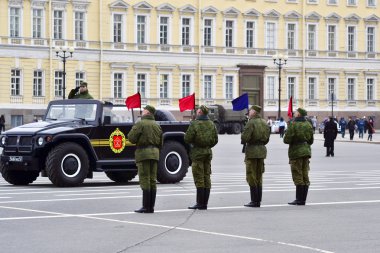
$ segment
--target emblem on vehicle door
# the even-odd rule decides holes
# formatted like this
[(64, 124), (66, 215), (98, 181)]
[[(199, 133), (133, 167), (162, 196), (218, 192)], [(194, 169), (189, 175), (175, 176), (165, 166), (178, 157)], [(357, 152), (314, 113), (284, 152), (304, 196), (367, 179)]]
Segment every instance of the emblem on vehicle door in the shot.
[(114, 153), (121, 153), (125, 147), (126, 145), (126, 139), (124, 134), (117, 128), (110, 136), (109, 140), (109, 144), (111, 149)]

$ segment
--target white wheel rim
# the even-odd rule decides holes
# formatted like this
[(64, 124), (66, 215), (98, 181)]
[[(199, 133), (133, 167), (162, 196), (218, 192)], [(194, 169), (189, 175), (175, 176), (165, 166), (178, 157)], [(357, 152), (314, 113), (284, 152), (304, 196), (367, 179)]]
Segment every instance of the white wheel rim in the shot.
[[(61, 166), (60, 167), (62, 172), (65, 176), (69, 178), (73, 178), (77, 176), (80, 173), (81, 169), (81, 161), (79, 157), (75, 154), (71, 153), (64, 156), (61, 162)], [(77, 170), (72, 174), (67, 174), (65, 171), (63, 166), (65, 159), (69, 158), (70, 157), (74, 157), (78, 164)]]
[[(180, 170), (182, 166), (182, 159), (179, 153), (174, 151), (170, 152), (166, 155), (164, 163), (165, 164), (165, 168), (168, 173), (173, 175), (178, 173)], [(175, 155), (178, 159), (179, 163), (178, 168), (174, 171), (170, 171), (167, 167), (167, 160), (169, 156), (172, 156), (170, 155)]]

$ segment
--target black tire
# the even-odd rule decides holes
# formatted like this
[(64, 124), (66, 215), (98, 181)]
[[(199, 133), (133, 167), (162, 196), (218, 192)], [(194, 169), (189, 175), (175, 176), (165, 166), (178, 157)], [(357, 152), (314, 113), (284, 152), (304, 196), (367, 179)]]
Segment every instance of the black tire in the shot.
[(17, 171), (11, 170), (2, 163), (1, 162), (0, 169), (3, 178), (9, 183), (15, 185), (27, 185), (35, 181), (39, 175), (39, 171)]
[(241, 124), (239, 123), (233, 123), (232, 128), (232, 133), (235, 134), (240, 134), (242, 130)]
[(77, 186), (83, 183), (84, 180), (87, 176), (89, 169), (89, 161), (88, 156), (86, 152), (83, 147), (75, 143), (67, 142), (68, 143), (63, 143), (53, 148), (49, 153), (46, 160), (46, 171), (49, 178), (52, 183), (57, 186), (62, 187), (70, 187)]
[(105, 172), (108, 178), (115, 182), (120, 183), (126, 183), (133, 179), (137, 174), (137, 171), (108, 171), (110, 172)]
[(189, 164), (189, 160), (187, 152), (184, 146), (178, 142), (174, 141), (166, 141), (163, 146), (160, 153), (160, 159), (158, 165), (157, 180), (161, 183), (176, 183), (181, 181), (185, 176), (188, 170)]

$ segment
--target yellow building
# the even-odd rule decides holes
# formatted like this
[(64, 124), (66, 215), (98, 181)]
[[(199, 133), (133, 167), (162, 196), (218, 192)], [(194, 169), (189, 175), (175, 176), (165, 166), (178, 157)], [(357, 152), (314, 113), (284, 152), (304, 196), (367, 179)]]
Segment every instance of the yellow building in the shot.
[[(161, 1), (85, 0), (0, 0), (0, 114), (5, 114), (7, 127), (13, 126), (33, 120), (34, 116), (40, 116), (49, 101), (63, 97), (82, 80), (86, 80), (91, 94), (97, 99), (123, 103), (126, 97), (140, 91), (144, 103), (172, 110), (178, 110), (178, 99), (196, 92), (197, 104), (226, 104), (245, 91), (249, 93), (251, 103), (264, 104), (265, 116), (277, 116), (280, 100), (281, 113), (285, 118), (289, 97), (293, 97), (294, 107), (302, 106), (308, 110), (310, 115), (325, 117), (331, 114), (331, 104), (337, 116), (376, 116), (376, 124), (380, 123), (379, 103), (380, 65), (379, 4), (377, 0), (259, 0), (185, 1), (173, 0)], [(65, 67), (66, 75), (65, 91), (62, 59), (56, 56), (55, 47), (60, 47), (68, 51), (72, 46), (75, 50), (72, 56), (67, 59)], [(281, 74), (272, 57), (280, 54), (288, 56), (287, 64), (282, 66)], [(334, 102), (329, 101), (333, 92), (335, 98)], [(279, 76), (281, 81), (279, 95)]]

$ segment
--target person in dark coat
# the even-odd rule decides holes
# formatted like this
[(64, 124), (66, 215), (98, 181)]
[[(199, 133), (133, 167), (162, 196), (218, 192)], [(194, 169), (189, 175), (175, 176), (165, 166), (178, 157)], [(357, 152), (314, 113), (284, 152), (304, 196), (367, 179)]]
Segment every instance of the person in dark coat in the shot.
[(326, 157), (330, 156), (330, 154), (333, 158), (334, 154), (334, 142), (337, 136), (338, 131), (337, 129), (337, 125), (332, 117), (331, 117), (329, 121), (326, 122), (324, 130), (324, 136), (325, 140), (324, 145), (326, 148)]
[(350, 136), (350, 140), (353, 140), (355, 131), (356, 122), (350, 118), (349, 117), (349, 122), (347, 123), (347, 127), (349, 131)]
[(372, 118), (370, 116), (368, 123), (368, 139), (366, 140), (372, 141), (372, 137), (373, 133), (375, 133), (374, 127), (374, 123)]

